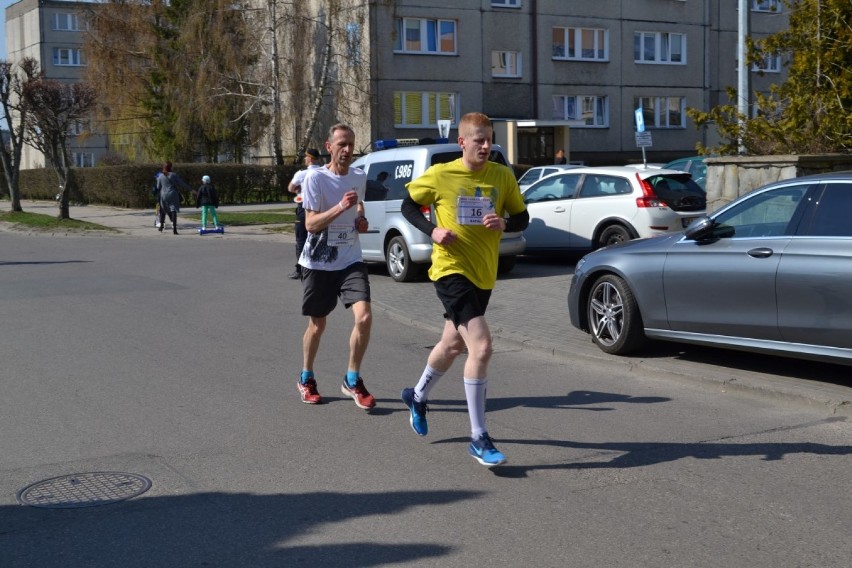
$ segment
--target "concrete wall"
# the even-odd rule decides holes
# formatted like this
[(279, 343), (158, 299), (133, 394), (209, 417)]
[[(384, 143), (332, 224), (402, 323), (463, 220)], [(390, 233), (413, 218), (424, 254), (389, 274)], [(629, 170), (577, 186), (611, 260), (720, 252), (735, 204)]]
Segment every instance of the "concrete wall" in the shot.
[(710, 158), (706, 159), (707, 169), (706, 187), (707, 193), (707, 212), (715, 211), (740, 196), (754, 189), (773, 182), (813, 174), (826, 172), (852, 170), (852, 155), (842, 154), (828, 155), (789, 155), (767, 156), (733, 156)]

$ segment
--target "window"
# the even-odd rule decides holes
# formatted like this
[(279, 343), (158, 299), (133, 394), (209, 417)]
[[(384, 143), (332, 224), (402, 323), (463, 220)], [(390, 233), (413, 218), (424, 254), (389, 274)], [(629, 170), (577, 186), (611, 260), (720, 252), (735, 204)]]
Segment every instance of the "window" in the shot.
[(69, 130), (69, 134), (73, 136), (77, 136), (90, 131), (90, 122), (87, 120), (78, 120), (71, 124)]
[(608, 43), (609, 35), (608, 30), (602, 29), (553, 27), (552, 32), (552, 59), (559, 59), (589, 61), (609, 61)]
[(521, 54), (518, 52), (504, 51), (492, 51), (492, 77), (521, 77), (522, 73), (521, 66)]
[(53, 19), (53, 30), (60, 31), (84, 31), (88, 29), (88, 25), (86, 21), (81, 18), (79, 18), (77, 14), (69, 13), (55, 13)]
[(346, 31), (347, 59), (351, 66), (357, 66), (360, 64), (361, 54), (360, 44), (361, 30), (361, 26), (357, 23), (347, 23)]
[(408, 92), (402, 91), (394, 93), (394, 119), (395, 127), (401, 128), (408, 127), (434, 127), (439, 119), (453, 119), (458, 113), (458, 97), (452, 93), (430, 92)]
[(517, 8), (521, 7), (521, 0), (491, 0), (492, 7), (506, 7)]
[(752, 71), (766, 73), (780, 73), (781, 69), (781, 57), (777, 55), (767, 55), (762, 61), (756, 62), (752, 66)]
[(76, 167), (94, 167), (94, 155), (89, 152), (72, 152), (72, 161)]
[(634, 100), (634, 108), (641, 108), (642, 110), (644, 123), (647, 128), (685, 128), (685, 97), (639, 97)]
[(54, 65), (67, 66), (81, 66), (86, 65), (82, 50), (77, 48), (73, 49), (69, 48), (53, 48), (53, 61)]
[(809, 236), (821, 236), (852, 237), (852, 223), (849, 223), (848, 214), (852, 205), (852, 188), (846, 183), (835, 182), (827, 184), (824, 191), (818, 200), (818, 204), (813, 218), (805, 233)]
[(714, 236), (722, 238), (738, 237), (743, 238), (782, 236), (791, 234), (791, 222), (799, 208), (803, 206), (803, 198), (810, 186), (805, 183), (766, 191), (743, 201), (715, 217), (717, 225), (713, 232)]
[(686, 64), (686, 34), (661, 32), (634, 32), (634, 59), (636, 63)]
[(558, 120), (569, 120), (582, 121), (586, 127), (608, 127), (608, 97), (604, 96), (580, 95), (555, 95), (552, 99), (553, 103), (552, 118)]
[(781, 11), (781, 0), (751, 0), (751, 10), (758, 12), (772, 12), (777, 13)]
[(452, 20), (436, 20), (409, 18), (397, 18), (396, 23), (396, 35), (394, 46), (394, 52), (421, 54), (444, 54), (451, 55), (456, 54), (456, 22)]

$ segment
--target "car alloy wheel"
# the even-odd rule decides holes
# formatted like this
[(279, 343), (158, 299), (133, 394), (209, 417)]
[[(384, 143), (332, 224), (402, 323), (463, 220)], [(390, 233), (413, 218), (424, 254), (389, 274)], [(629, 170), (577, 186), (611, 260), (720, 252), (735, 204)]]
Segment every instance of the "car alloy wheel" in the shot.
[(626, 354), (638, 348), (645, 340), (641, 318), (634, 296), (624, 280), (617, 276), (609, 274), (600, 277), (594, 284), (588, 297), (587, 310), (589, 326), (594, 343), (605, 352), (613, 354)]
[(421, 265), (412, 262), (404, 239), (400, 236), (395, 236), (388, 242), (385, 253), (387, 270), (393, 280), (399, 282), (410, 282), (419, 278), (422, 273)]

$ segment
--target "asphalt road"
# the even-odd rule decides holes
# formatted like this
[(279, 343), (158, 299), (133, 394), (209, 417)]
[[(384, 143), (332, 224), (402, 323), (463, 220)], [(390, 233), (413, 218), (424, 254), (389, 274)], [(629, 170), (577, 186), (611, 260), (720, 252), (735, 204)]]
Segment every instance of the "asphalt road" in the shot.
[[(379, 268), (372, 272), (376, 324), (363, 374), (380, 404), (372, 413), (361, 411), (339, 393), (337, 383), (345, 366), (350, 321), (343, 309), (333, 313), (316, 370), (327, 405), (301, 405), (295, 387), (304, 322), (299, 312), (300, 285), (285, 278), (293, 260), (292, 243), (283, 237), (164, 235), (140, 224), (141, 235), (62, 237), (0, 233), (0, 362), (0, 566), (559, 566), (850, 566), (852, 558), (849, 466), (852, 428), (838, 401), (850, 398), (841, 368), (709, 350), (660, 349), (640, 360), (604, 357), (564, 320), (564, 298), (572, 264), (524, 262), (497, 286), (489, 316), (498, 341), (489, 382), (489, 428), (511, 462), (489, 471), (466, 456), (467, 425), (458, 366), (435, 388), (428, 438), (411, 433), (398, 390), (414, 382), (437, 335), (439, 309), (429, 284), (396, 285)], [(71, 510), (20, 506), (17, 493), (37, 481), (86, 472), (129, 472), (152, 480), (151, 488), (137, 498), (110, 505)]]

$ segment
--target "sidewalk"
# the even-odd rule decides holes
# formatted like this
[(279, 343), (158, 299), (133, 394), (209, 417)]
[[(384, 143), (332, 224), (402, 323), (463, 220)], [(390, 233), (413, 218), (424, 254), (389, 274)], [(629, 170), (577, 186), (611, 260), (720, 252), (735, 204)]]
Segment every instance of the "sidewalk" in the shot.
[[(138, 237), (163, 237), (154, 225), (155, 214), (153, 209), (138, 210), (96, 205), (86, 205), (80, 206), (70, 205), (70, 215), (72, 219), (94, 223), (115, 229), (122, 235)], [(286, 242), (295, 242), (294, 236), (289, 233), (269, 232), (266, 225), (254, 225), (250, 226), (225, 227), (228, 238), (260, 238), (267, 240)], [(260, 211), (296, 207), (291, 203), (277, 203), (236, 206), (222, 206), (216, 210), (220, 212)], [(186, 219), (186, 215), (200, 213), (197, 208), (186, 206), (178, 214), (178, 231), (197, 236), (197, 230), (200, 224), (197, 220)], [(58, 215), (57, 202), (25, 200), (21, 204), (25, 212), (53, 215)], [(10, 211), (10, 201), (0, 201), (0, 211)], [(214, 238), (223, 236), (216, 234), (209, 234), (204, 237)]]
[[(535, 263), (520, 262), (509, 275), (500, 278), (489, 308), (488, 320), (495, 342), (495, 352), (509, 352), (520, 349), (537, 351), (543, 357), (559, 358), (569, 368), (572, 360), (579, 358), (624, 365), (638, 374), (659, 376), (703, 386), (721, 394), (732, 391), (771, 397), (781, 401), (824, 407), (832, 414), (852, 417), (852, 388), (827, 381), (842, 382), (848, 369), (841, 366), (816, 366), (833, 376), (819, 376), (817, 371), (788, 371), (787, 367), (808, 370), (808, 363), (776, 357), (766, 359), (767, 368), (756, 369), (737, 365), (738, 352), (722, 351), (690, 357), (679, 355), (676, 344), (663, 345), (659, 353), (650, 353), (645, 357), (612, 357), (602, 353), (587, 335), (569, 326), (566, 300), (572, 269), (566, 266), (546, 266)], [(268, 233), (263, 226), (227, 227), (225, 235), (211, 234), (200, 237), (197, 233), (198, 222), (178, 218), (179, 238), (168, 232), (160, 233), (154, 226), (154, 210), (131, 210), (113, 207), (88, 205), (71, 207), (71, 217), (117, 229), (121, 237), (209, 239), (249, 239), (293, 244), (296, 240), (291, 233)], [(441, 330), (434, 293), (429, 282), (401, 284), (387, 278), (373, 278), (371, 282), (374, 308), (387, 316), (437, 336)], [(54, 202), (26, 201), (21, 204), (25, 211), (54, 215), (58, 209)], [(290, 204), (219, 207), (219, 211), (253, 211), (294, 206)], [(9, 211), (9, 201), (1, 201), (0, 210)], [(194, 212), (195, 208), (184, 208), (183, 213)]]

